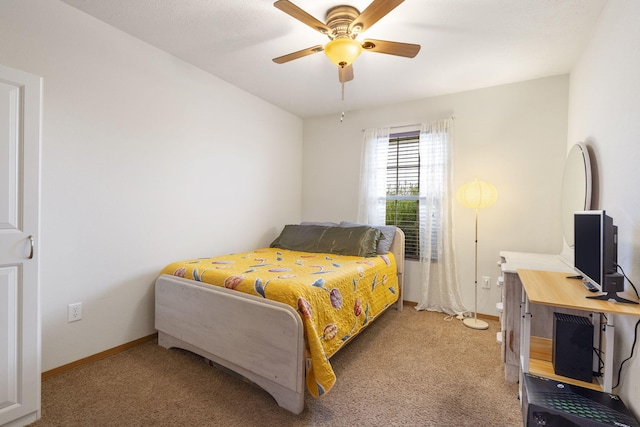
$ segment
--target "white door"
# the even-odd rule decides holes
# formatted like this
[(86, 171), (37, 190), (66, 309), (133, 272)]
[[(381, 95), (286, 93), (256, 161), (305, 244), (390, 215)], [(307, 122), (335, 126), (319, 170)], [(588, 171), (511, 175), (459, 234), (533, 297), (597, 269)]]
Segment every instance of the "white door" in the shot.
[(39, 290), (39, 199), (41, 104), (42, 81), (39, 77), (0, 65), (0, 425), (21, 426), (34, 421), (40, 417), (40, 390), (41, 384)]

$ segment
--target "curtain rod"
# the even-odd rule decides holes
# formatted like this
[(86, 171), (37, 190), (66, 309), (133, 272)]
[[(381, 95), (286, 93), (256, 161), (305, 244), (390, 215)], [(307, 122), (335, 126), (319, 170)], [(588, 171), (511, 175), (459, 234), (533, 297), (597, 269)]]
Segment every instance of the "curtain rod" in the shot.
[[(415, 124), (409, 124), (405, 125), (393, 126), (389, 127), (389, 129), (396, 129), (405, 127), (409, 127), (420, 126), (424, 123), (417, 123)], [(455, 120), (455, 116), (453, 114), (449, 117), (451, 120)]]
[(412, 127), (421, 126), (421, 124), (419, 123), (415, 124), (410, 124), (398, 126), (392, 126), (388, 128), (390, 129), (397, 129), (407, 127)]
[[(388, 127), (390, 130), (403, 128), (410, 127), (418, 127), (422, 125), (422, 123), (416, 123), (414, 124), (409, 124), (405, 125), (393, 126)], [(452, 120), (455, 120), (455, 115), (452, 114), (449, 118)], [(363, 128), (362, 131), (364, 132), (366, 129)]]

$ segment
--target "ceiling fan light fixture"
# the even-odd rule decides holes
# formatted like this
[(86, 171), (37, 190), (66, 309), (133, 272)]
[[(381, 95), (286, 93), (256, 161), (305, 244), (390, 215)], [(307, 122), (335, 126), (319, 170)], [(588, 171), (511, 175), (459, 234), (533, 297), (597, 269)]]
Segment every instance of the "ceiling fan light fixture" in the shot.
[(346, 37), (342, 37), (331, 40), (324, 47), (324, 51), (327, 57), (336, 65), (342, 68), (352, 64), (362, 51), (362, 46), (356, 40)]

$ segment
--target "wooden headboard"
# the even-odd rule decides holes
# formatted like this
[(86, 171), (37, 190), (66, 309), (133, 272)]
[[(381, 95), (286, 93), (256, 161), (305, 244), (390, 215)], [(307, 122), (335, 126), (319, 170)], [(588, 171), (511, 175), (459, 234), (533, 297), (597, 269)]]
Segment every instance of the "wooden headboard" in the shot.
[(400, 295), (397, 308), (398, 310), (402, 310), (403, 296), (403, 280), (404, 274), (405, 252), (405, 235), (403, 231), (397, 226), (393, 241), (390, 248), (390, 252), (394, 255), (397, 265), (398, 283), (400, 291)]

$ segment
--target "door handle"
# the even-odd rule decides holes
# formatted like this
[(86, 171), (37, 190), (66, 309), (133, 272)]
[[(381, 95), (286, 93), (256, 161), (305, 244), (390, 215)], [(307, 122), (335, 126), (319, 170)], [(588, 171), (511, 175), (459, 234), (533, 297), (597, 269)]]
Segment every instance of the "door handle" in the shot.
[(30, 247), (30, 252), (28, 258), (28, 259), (32, 259), (34, 254), (34, 239), (32, 235), (31, 235), (27, 238), (29, 239)]

